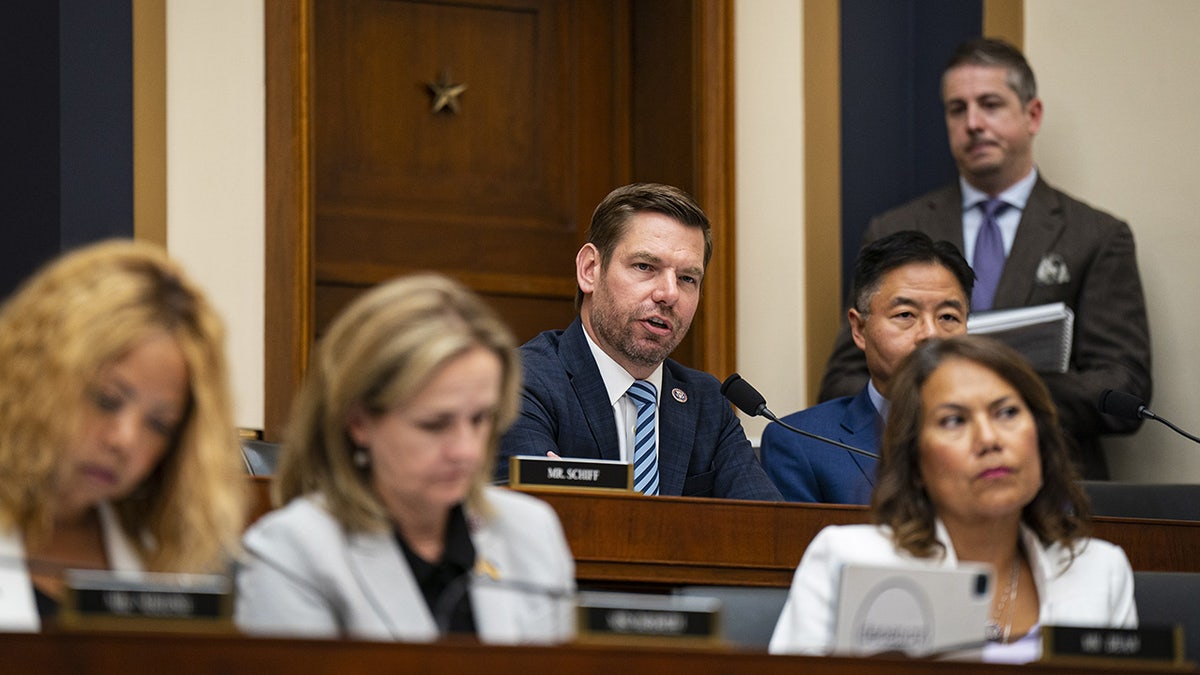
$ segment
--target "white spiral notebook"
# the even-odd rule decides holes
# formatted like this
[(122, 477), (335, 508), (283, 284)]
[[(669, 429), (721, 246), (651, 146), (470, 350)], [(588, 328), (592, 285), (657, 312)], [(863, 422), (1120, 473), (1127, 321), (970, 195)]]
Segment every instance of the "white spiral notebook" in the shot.
[(1052, 372), (1065, 373), (1069, 366), (1072, 348), (1074, 312), (1062, 302), (1034, 306), (996, 310), (969, 314), (968, 320), (968, 333), (987, 335), (1007, 344), (1026, 357), (1037, 372), (1047, 373)]

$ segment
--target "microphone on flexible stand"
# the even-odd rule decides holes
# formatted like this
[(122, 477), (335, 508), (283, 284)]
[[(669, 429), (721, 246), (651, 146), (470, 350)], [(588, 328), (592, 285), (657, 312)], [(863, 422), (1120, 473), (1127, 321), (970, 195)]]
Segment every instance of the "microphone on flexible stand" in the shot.
[(1105, 389), (1100, 395), (1097, 404), (1098, 409), (1102, 413), (1126, 419), (1138, 420), (1149, 419), (1157, 421), (1165, 425), (1177, 433), (1195, 442), (1200, 443), (1200, 438), (1185, 431), (1169, 421), (1157, 415), (1148, 408), (1144, 400), (1130, 393), (1109, 389)]
[(878, 454), (874, 453), (794, 427), (782, 421), (767, 407), (765, 399), (753, 386), (741, 377), (738, 373), (734, 373), (723, 382), (720, 388), (720, 392), (739, 409), (751, 416), (761, 416), (776, 423), (792, 432), (874, 459), (879, 459)]

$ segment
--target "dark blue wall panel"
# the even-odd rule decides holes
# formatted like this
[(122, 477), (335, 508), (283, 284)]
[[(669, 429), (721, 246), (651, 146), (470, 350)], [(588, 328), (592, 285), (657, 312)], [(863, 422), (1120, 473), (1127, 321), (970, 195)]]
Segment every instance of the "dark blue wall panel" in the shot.
[(9, 0), (0, 11), (0, 91), (5, 91), (5, 103), (0, 108), (0, 298), (5, 296), (38, 266), (68, 247), (108, 237), (133, 235), (132, 21), (130, 0)]
[(956, 170), (948, 151), (940, 95), (940, 74), (954, 47), (963, 40), (982, 34), (982, 0), (841, 0), (842, 251), (843, 295), (848, 290), (849, 278), (869, 218), (956, 178)]
[(22, 0), (6, 4), (0, 11), (0, 91), (4, 92), (5, 104), (0, 106), (0, 297), (5, 295), (40, 262), (54, 255), (60, 248), (59, 221), (59, 157), (58, 8), (56, 3), (43, 0)]
[(112, 237), (131, 237), (133, 233), (133, 170), (132, 9), (130, 0), (60, 0), (61, 108), (61, 209), (62, 247), (67, 249), (89, 242)]

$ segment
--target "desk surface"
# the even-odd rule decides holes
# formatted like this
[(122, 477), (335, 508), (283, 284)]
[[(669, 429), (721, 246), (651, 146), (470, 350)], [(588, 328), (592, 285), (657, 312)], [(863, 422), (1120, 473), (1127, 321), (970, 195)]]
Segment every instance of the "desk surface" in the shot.
[[(757, 502), (676, 497), (647, 497), (629, 494), (528, 491), (555, 507), (576, 560), (577, 578), (583, 584), (650, 590), (689, 584), (787, 587), (807, 544), (823, 526), (869, 522), (867, 509), (860, 506)], [(1096, 517), (1093, 535), (1120, 545), (1126, 552), (1135, 571), (1200, 571), (1200, 522)], [(258, 516), (266, 509), (266, 479), (254, 478)]]
[[(656, 498), (637, 495), (533, 492), (556, 508), (577, 562), (577, 577), (583, 582), (750, 585), (755, 586), (787, 586), (808, 543), (826, 525), (869, 522), (866, 507), (818, 504), (773, 503), (687, 498)], [(1200, 522), (1097, 517), (1094, 523), (1094, 536), (1114, 542), (1124, 548), (1135, 571), (1200, 571)]]
[[(865, 659), (783, 656), (723, 650), (619, 646), (571, 645), (556, 647), (500, 647), (461, 643), (411, 644), (264, 639), (223, 636), (102, 633), (51, 633), (30, 635), (0, 634), (0, 653), (4, 654), (4, 672), (16, 673), (108, 675), (165, 672), (180, 675), (295, 673), (346, 675), (400, 672), (517, 674), (561, 672), (576, 675), (610, 675), (614, 672), (695, 675), (710, 673), (769, 675), (802, 672), (812, 675), (958, 673), (1094, 673), (1094, 668), (1033, 664), (1020, 666), (896, 659)], [(1134, 668), (1121, 664), (1120, 673), (1178, 672), (1160, 668)]]

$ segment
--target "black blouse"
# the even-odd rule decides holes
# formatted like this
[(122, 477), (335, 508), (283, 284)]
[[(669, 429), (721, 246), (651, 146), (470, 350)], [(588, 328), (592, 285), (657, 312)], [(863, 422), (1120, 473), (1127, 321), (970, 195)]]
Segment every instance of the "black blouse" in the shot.
[(477, 631), (469, 595), (470, 575), (475, 565), (475, 552), (462, 505), (458, 504), (451, 510), (447, 525), (442, 559), (434, 562), (427, 561), (412, 550), (399, 530), (395, 530), (395, 535), (421, 592), (440, 632), (446, 632), (476, 635)]
[(39, 616), (43, 621), (56, 618), (58, 614), (60, 606), (59, 602), (35, 586), (33, 587), (37, 611)]

